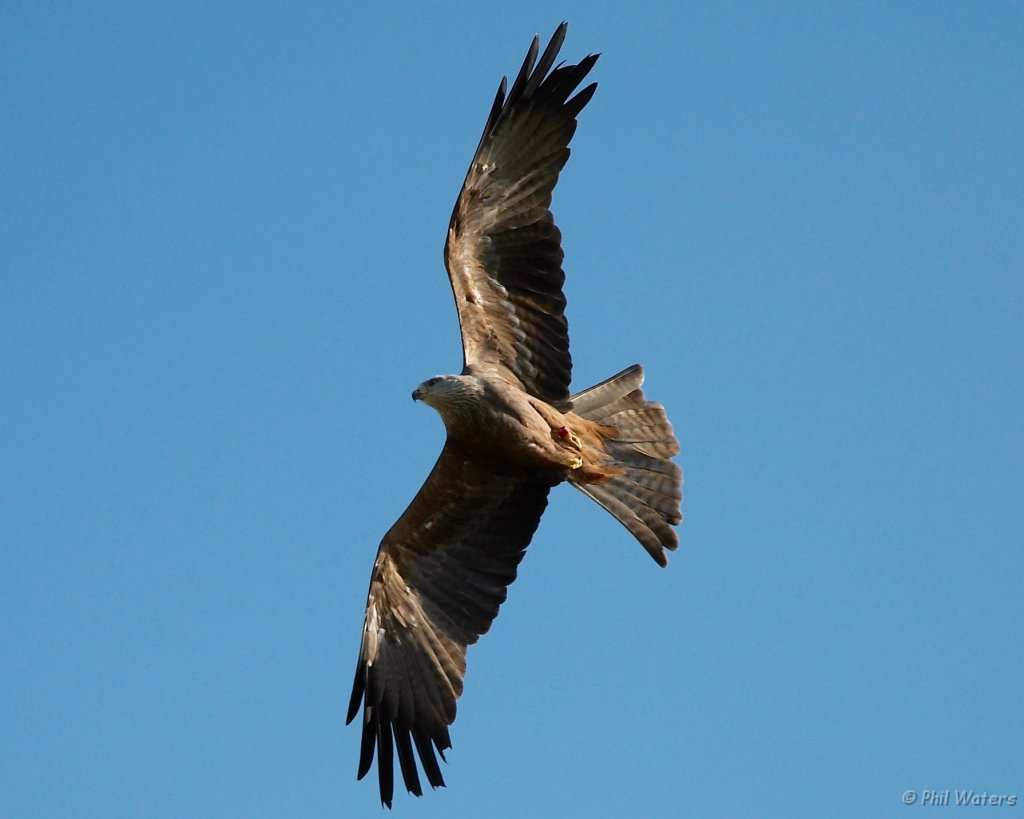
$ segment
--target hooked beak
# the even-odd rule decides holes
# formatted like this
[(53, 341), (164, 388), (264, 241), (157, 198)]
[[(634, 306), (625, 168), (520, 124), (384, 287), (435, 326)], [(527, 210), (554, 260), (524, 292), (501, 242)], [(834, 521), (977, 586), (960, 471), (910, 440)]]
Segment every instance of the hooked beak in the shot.
[(421, 400), (422, 396), (421, 390), (418, 388), (412, 392), (412, 398), (415, 402)]

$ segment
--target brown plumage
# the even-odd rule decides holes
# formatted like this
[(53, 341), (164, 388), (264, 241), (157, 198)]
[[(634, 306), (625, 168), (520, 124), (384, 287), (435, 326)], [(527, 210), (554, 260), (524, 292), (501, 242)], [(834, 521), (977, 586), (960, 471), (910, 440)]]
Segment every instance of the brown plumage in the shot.
[(371, 578), (361, 644), (347, 719), (350, 723), (364, 706), (358, 778), (366, 776), (376, 755), (381, 801), (390, 808), (393, 796), (395, 755), (407, 790), (421, 796), (420, 767), (431, 787), (444, 786), (438, 759), (451, 745), (449, 733), (463, 685), (466, 649), (490, 628), (544, 511), (550, 488), (566, 480), (595, 500), (627, 527), (660, 565), (666, 565), (665, 550), (678, 548), (682, 474), (670, 459), (680, 451), (663, 409), (643, 396), (643, 371), (638, 364), (570, 398), (571, 372), (559, 232), (549, 209), (552, 192), (568, 156), (577, 116), (593, 95), (596, 83), (576, 91), (598, 58), (592, 54), (574, 65), (553, 66), (567, 29), (563, 22), (538, 61), (537, 37), (508, 93), (503, 78), (453, 213), (445, 247), (445, 259), (458, 312), (464, 353), (462, 374), (428, 379), (412, 395), (437, 409), (447, 429), (447, 442), (423, 487), (381, 542)]

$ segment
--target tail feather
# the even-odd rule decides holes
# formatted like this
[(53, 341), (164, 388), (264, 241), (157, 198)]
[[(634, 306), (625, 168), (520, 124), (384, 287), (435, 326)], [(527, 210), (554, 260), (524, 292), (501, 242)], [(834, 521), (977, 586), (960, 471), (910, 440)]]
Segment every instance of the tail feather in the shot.
[(572, 397), (573, 413), (615, 430), (603, 439), (609, 466), (615, 468), (609, 476), (595, 482), (569, 480), (577, 487), (612, 514), (629, 530), (660, 565), (667, 565), (666, 551), (678, 548), (678, 536), (673, 527), (681, 523), (682, 471), (670, 458), (679, 453), (679, 446), (663, 409), (659, 404), (646, 400), (641, 389), (643, 370), (638, 364)]
[(641, 365), (634, 365), (597, 384), (578, 393), (571, 398), (573, 410), (578, 414), (588, 418), (596, 419), (598, 413), (617, 412), (616, 403), (628, 394), (642, 385), (644, 376)]
[(621, 444), (635, 444), (634, 448), (639, 452), (658, 459), (668, 458), (678, 454), (679, 448), (675, 438), (663, 438), (663, 431), (666, 420), (664, 411), (661, 407), (651, 408), (646, 407), (641, 409), (624, 409), (604, 418), (602, 422), (614, 426), (618, 432), (614, 440)]

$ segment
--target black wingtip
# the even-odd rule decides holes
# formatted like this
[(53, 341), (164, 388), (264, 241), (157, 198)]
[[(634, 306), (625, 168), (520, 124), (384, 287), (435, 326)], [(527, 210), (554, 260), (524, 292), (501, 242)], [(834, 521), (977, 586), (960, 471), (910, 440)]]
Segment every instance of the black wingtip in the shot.
[(395, 746), (404, 783), (408, 791), (415, 796), (420, 797), (423, 793), (414, 758), (410, 731), (406, 726), (394, 725), (394, 732)]
[(371, 710), (367, 710), (365, 714), (360, 747), (360, 756), (357, 771), (357, 781), (363, 779), (371, 769), (375, 753), (377, 730)]
[(377, 760), (379, 791), (382, 804), (391, 807), (394, 790), (394, 762), (392, 740), (392, 730), (390, 724), (385, 719), (379, 719), (377, 727), (377, 743), (378, 747)]
[(539, 38), (536, 34), (532, 41), (525, 58), (508, 94), (508, 99), (513, 99), (517, 98), (530, 76), (535, 64), (539, 46)]
[(359, 710), (363, 697), (365, 682), (365, 670), (361, 659), (357, 665), (345, 723), (347, 725), (352, 722)]

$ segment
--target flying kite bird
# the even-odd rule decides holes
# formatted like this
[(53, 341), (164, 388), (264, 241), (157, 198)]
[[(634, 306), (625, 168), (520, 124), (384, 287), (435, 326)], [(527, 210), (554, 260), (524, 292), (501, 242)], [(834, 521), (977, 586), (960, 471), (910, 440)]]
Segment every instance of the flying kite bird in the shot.
[(368, 774), (376, 753), (381, 803), (392, 806), (395, 752), (406, 788), (418, 797), (422, 792), (414, 752), (431, 787), (445, 785), (435, 751), (443, 760), (463, 683), (466, 649), (488, 630), (504, 600), (554, 486), (566, 480), (616, 517), (662, 567), (678, 544), (682, 473), (670, 459), (680, 451), (662, 406), (643, 397), (643, 369), (636, 364), (599, 384), (570, 397), (571, 372), (559, 231), (549, 210), (554, 186), (567, 159), (577, 116), (595, 92), (596, 82), (574, 94), (598, 58), (591, 54), (575, 65), (553, 64), (565, 37), (566, 23), (560, 25), (539, 60), (536, 36), (508, 93), (503, 77), (451, 218), (445, 248), (445, 261), (458, 312), (464, 355), (462, 373), (427, 379), (411, 395), (438, 411), (448, 432), (444, 448), (424, 485), (381, 542), (372, 573), (354, 684), (347, 716), (349, 724), (364, 704), (358, 779)]

